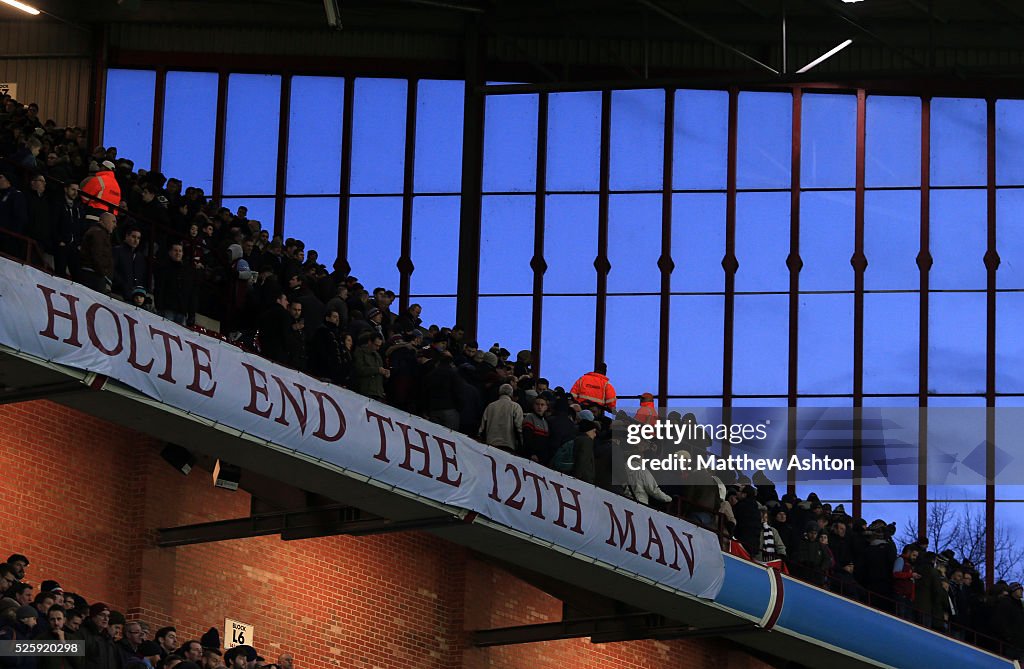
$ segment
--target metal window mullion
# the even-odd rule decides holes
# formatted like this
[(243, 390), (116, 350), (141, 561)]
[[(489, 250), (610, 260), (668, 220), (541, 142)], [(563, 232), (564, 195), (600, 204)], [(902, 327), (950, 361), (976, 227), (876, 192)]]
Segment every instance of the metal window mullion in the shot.
[(661, 235), (661, 253), (658, 263), (661, 281), (660, 294), (660, 314), (658, 366), (658, 404), (662, 407), (667, 406), (669, 371), (671, 300), (671, 275), (674, 269), (674, 262), (672, 256), (672, 240), (673, 196), (672, 188), (673, 176), (674, 142), (675, 90), (666, 87), (665, 92), (665, 104), (663, 150), (662, 226)]
[(610, 140), (612, 91), (606, 89), (602, 94), (599, 203), (598, 228), (598, 247), (595, 261), (597, 302), (595, 312), (595, 366), (604, 361), (607, 307), (607, 280), (610, 269), (608, 257), (608, 233), (610, 174)]
[(215, 203), (219, 204), (223, 193), (226, 140), (226, 123), (228, 88), (228, 72), (221, 69), (218, 73), (218, 95), (216, 112), (213, 180), (211, 197)]
[(854, 283), (853, 399), (854, 417), (854, 449), (853, 453), (855, 465), (853, 481), (853, 514), (856, 518), (861, 513), (862, 499), (861, 477), (863, 453), (863, 438), (862, 421), (864, 366), (863, 361), (864, 339), (864, 276), (867, 264), (864, 252), (865, 178), (866, 92), (862, 89), (858, 89), (857, 96), (855, 218)]
[(159, 67), (156, 71), (154, 98), (153, 125), (151, 148), (151, 158), (150, 167), (151, 171), (162, 172), (162, 139), (164, 119), (166, 77), (167, 71), (165, 67)]
[[(723, 374), (722, 395), (723, 421), (728, 422), (731, 418), (731, 410), (733, 399), (733, 384), (734, 358), (733, 354), (735, 305), (735, 280), (738, 264), (735, 252), (736, 246), (737, 152), (738, 112), (738, 88), (730, 87), (729, 92), (727, 158), (727, 193), (726, 208), (725, 253), (722, 262), (724, 272), (725, 290), (723, 310)], [(728, 457), (730, 450), (728, 442), (722, 442), (722, 457)]]
[(918, 430), (919, 445), (918, 450), (918, 522), (919, 534), (926, 535), (928, 523), (927, 504), (919, 500), (927, 500), (928, 414), (927, 410), (929, 399), (928, 391), (929, 375), (928, 371), (930, 270), (931, 266), (930, 243), (930, 124), (931, 97), (927, 96), (922, 99), (921, 122), (921, 181), (920, 204), (920, 246), (918, 258), (920, 277), (919, 332), (919, 386), (918, 391), (919, 407)]
[(533, 369), (536, 378), (540, 376), (542, 353), (544, 275), (546, 271), (546, 262), (544, 256), (544, 249), (546, 210), (546, 176), (548, 141), (549, 93), (541, 93), (538, 97), (536, 176), (534, 243), (533, 257), (530, 264), (533, 272), (531, 344)]
[(354, 115), (354, 77), (346, 77), (344, 81), (341, 156), (340, 168), (337, 252), (338, 266), (346, 275), (352, 270), (347, 257), (348, 243), (349, 216), (351, 197), (352, 145)]
[(414, 269), (411, 253), (413, 225), (413, 204), (415, 161), (416, 118), (418, 91), (418, 80), (410, 79), (407, 83), (406, 118), (405, 132), (402, 221), (401, 226), (400, 256), (397, 262), (400, 278), (399, 294), (400, 298), (400, 311), (404, 312), (408, 308), (411, 290), (411, 275)]
[(277, 171), (275, 186), (274, 209), (274, 236), (283, 238), (285, 225), (285, 195), (287, 188), (287, 172), (289, 144), (290, 104), (292, 76), (289, 72), (283, 72), (281, 78), (279, 109)]
[(985, 256), (987, 277), (986, 379), (986, 511), (985, 544), (986, 580), (991, 585), (995, 567), (995, 522), (996, 508), (995, 499), (996, 459), (995, 417), (996, 377), (996, 320), (997, 316), (996, 275), (999, 264), (997, 249), (997, 233), (996, 144), (996, 100), (988, 97), (987, 102), (987, 248)]
[[(802, 268), (802, 261), (800, 257), (800, 221), (802, 153), (802, 89), (797, 88), (793, 90), (791, 144), (791, 177), (790, 190), (791, 200), (790, 223), (790, 249), (787, 264), (790, 273), (789, 306), (788, 408), (787, 415), (787, 455), (790, 459), (797, 454), (797, 417), (796, 412), (798, 392), (799, 334), (799, 275)], [(787, 467), (787, 491), (796, 495), (796, 471)]]

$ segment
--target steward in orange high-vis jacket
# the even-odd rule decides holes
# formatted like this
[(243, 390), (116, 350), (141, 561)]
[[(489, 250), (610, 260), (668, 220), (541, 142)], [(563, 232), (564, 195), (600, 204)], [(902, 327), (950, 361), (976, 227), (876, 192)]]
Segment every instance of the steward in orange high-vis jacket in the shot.
[(81, 198), (85, 211), (85, 215), (98, 218), (100, 212), (108, 211), (116, 215), (120, 214), (119, 206), (121, 202), (121, 190), (113, 171), (115, 166), (109, 161), (103, 161), (98, 171), (83, 181), (81, 187)]
[(641, 402), (639, 408), (634, 416), (634, 420), (640, 423), (655, 425), (658, 419), (658, 412), (654, 403), (654, 396), (650, 393), (643, 393), (641, 396)]
[(570, 393), (583, 407), (588, 404), (601, 407), (613, 413), (616, 408), (616, 396), (614, 388), (606, 376), (607, 368), (606, 363), (599, 363), (593, 371), (583, 375), (573, 384)]

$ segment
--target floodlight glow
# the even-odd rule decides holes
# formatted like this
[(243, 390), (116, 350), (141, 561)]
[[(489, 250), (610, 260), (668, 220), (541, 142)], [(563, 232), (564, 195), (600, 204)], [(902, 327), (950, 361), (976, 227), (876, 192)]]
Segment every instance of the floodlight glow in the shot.
[(4, 4), (8, 5), (31, 15), (40, 15), (40, 10), (16, 0), (0, 0)]

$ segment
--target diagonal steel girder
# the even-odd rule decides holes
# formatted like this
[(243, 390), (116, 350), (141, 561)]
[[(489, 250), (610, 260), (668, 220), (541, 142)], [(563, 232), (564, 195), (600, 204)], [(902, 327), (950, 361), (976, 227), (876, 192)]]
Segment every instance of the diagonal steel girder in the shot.
[(780, 74), (778, 70), (737, 48), (732, 46), (692, 24), (673, 11), (663, 6), (654, 0), (635, 0), (640, 4), (646, 7), (676, 24), (706, 40), (741, 57), (776, 76)]

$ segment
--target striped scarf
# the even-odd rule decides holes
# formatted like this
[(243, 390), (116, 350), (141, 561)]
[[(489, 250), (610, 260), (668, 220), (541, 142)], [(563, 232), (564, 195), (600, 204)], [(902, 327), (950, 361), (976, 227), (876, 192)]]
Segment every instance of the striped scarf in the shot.
[(761, 553), (761, 562), (769, 562), (776, 559), (776, 553), (773, 527), (767, 523), (763, 523), (763, 545)]

